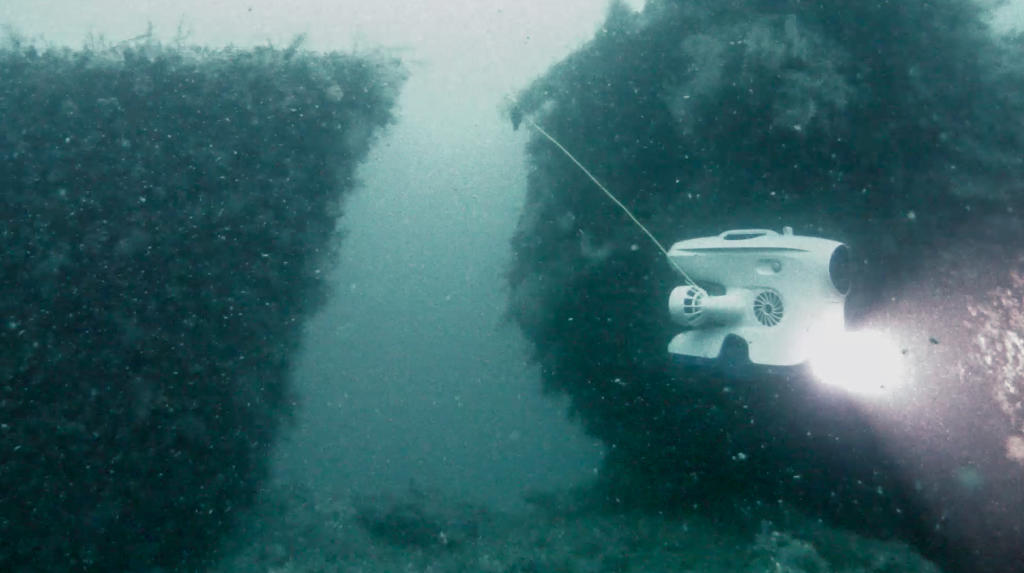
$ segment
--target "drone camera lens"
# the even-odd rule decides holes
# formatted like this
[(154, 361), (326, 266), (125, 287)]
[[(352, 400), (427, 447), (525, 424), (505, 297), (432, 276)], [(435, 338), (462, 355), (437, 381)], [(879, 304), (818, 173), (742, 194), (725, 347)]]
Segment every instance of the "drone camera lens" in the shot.
[(833, 287), (841, 294), (845, 295), (850, 291), (852, 279), (850, 249), (845, 245), (839, 245), (832, 253), (829, 265), (829, 274)]

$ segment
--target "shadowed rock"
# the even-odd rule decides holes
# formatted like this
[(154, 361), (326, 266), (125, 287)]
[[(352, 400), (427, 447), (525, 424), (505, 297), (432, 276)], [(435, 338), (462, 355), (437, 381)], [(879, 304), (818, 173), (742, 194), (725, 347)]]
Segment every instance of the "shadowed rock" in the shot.
[[(509, 311), (533, 344), (547, 390), (569, 394), (573, 414), (610, 448), (604, 473), (609, 501), (630, 505), (713, 507), (722, 498), (750, 511), (782, 499), (847, 526), (876, 535), (906, 538), (949, 567), (970, 570), (1012, 570), (1024, 507), (1019, 484), (1021, 349), (1015, 340), (1021, 230), (1023, 73), (1017, 40), (993, 36), (974, 2), (707, 2), (651, 0), (640, 14), (615, 5), (596, 39), (557, 65), (521, 93), (516, 107), (562, 142), (664, 242), (740, 228), (793, 226), (797, 231), (850, 243), (860, 267), (847, 306), (848, 324), (907, 331), (908, 362), (918, 368), (916, 399), (880, 407), (817, 385), (806, 370), (762, 369), (731, 360), (712, 368), (670, 362), (664, 347), (677, 330), (666, 313), (668, 294), (680, 281), (648, 240), (561, 152), (537, 134), (528, 143), (533, 170), (514, 248)], [(986, 502), (969, 504), (966, 491), (983, 491)]]
[(249, 505), (266, 471), (268, 449), (291, 408), (289, 370), (299, 344), (303, 321), (320, 306), (337, 238), (335, 229), (343, 196), (354, 188), (353, 171), (385, 124), (404, 75), (396, 63), (385, 58), (310, 53), (295, 49), (213, 50), (162, 47), (153, 43), (78, 51), (34, 48), (10, 39), (0, 53), (0, 208), (3, 220), (0, 276), (0, 569), (119, 571), (204, 563), (239, 509)]

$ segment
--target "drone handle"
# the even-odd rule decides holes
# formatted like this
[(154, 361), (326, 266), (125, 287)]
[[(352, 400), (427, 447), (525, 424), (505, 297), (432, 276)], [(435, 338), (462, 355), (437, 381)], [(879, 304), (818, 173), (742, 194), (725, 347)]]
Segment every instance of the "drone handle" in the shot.
[(742, 240), (769, 235), (777, 236), (779, 234), (775, 231), (770, 229), (736, 229), (723, 232), (718, 237), (724, 240)]

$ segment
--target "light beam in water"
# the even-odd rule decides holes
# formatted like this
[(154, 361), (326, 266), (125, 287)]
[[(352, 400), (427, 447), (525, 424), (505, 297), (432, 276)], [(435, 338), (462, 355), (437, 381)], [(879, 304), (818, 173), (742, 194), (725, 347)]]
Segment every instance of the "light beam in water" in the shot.
[(866, 330), (854, 332), (843, 332), (820, 338), (811, 350), (810, 366), (813, 374), (821, 383), (840, 388), (854, 394), (873, 396), (889, 395), (907, 386), (910, 379), (906, 357), (895, 340), (883, 331)]

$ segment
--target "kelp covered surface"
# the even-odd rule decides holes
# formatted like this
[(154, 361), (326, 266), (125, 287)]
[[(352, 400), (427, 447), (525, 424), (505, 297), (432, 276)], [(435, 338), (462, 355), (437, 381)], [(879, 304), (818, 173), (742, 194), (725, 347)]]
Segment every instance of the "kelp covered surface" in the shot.
[(10, 39), (0, 52), (0, 187), (3, 247), (0, 262), (0, 570), (120, 570), (203, 563), (239, 510), (249, 505), (266, 472), (269, 447), (291, 408), (289, 372), (304, 322), (322, 303), (343, 197), (355, 187), (354, 171), (381, 127), (387, 124), (405, 72), (389, 57), (310, 53), (300, 49), (208, 50), (147, 43), (80, 50), (40, 49)]
[(906, 363), (916, 372), (914, 398), (879, 406), (818, 386), (806, 370), (761, 369), (727, 358), (717, 366), (673, 363), (665, 346), (677, 331), (664, 308), (671, 288), (682, 282), (643, 234), (551, 143), (535, 132), (528, 146), (533, 171), (514, 246), (509, 312), (534, 345), (546, 390), (569, 394), (574, 415), (610, 448), (604, 475), (610, 503), (661, 508), (709, 506), (723, 497), (750, 511), (781, 500), (871, 535), (905, 538), (949, 567), (965, 570), (1014, 570), (1022, 526), (1022, 425), (1021, 266), (1024, 85), (1018, 39), (994, 36), (975, 2), (799, 2), (650, 0), (641, 14), (614, 5), (600, 34), (519, 94), (513, 117), (524, 114), (552, 134), (598, 176), (664, 242), (716, 234), (727, 229), (793, 226), (797, 233), (835, 238), (853, 246), (859, 268), (846, 311), (850, 327), (877, 326), (900, 331)]

